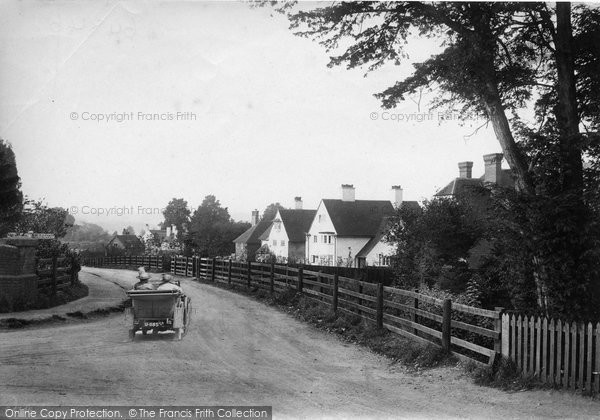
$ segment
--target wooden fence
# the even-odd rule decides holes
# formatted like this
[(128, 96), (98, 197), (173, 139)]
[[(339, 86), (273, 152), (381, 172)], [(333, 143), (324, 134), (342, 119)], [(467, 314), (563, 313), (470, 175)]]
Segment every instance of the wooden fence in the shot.
[(51, 258), (40, 258), (37, 262), (38, 290), (50, 290), (52, 294), (56, 294), (57, 290), (71, 285), (74, 278), (72, 275), (72, 268), (69, 260), (65, 257), (55, 256)]
[(543, 382), (567, 388), (596, 393), (600, 393), (600, 324), (565, 322), (559, 320), (513, 314), (502, 314), (502, 355), (513, 360), (525, 375), (533, 375)]
[(125, 267), (138, 267), (142, 266), (148, 269), (162, 270), (166, 262), (167, 266), (170, 260), (169, 257), (159, 256), (108, 256), (110, 257), (88, 258), (84, 260), (83, 265), (95, 267), (106, 267), (110, 266)]

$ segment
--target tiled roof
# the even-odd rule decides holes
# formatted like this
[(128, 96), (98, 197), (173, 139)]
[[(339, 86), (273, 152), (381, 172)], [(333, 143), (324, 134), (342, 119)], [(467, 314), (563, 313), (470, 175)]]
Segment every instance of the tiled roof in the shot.
[[(471, 188), (484, 187), (484, 175), (479, 178), (456, 178), (440, 190), (435, 195), (436, 197), (449, 196), (454, 196), (462, 194), (466, 192)], [(510, 169), (503, 169), (501, 172), (501, 177), (497, 184), (503, 187), (510, 187), (514, 188), (515, 182)]]
[(389, 217), (383, 218), (379, 227), (374, 237), (370, 240), (367, 243), (357, 254), (356, 257), (358, 258), (362, 257), (366, 257), (370, 252), (383, 238), (387, 230), (387, 226), (389, 221)]
[(280, 209), (279, 213), (281, 217), (283, 225), (287, 233), (289, 242), (304, 242), (306, 238), (306, 234), (310, 228), (310, 226), (316, 214), (316, 210), (307, 210), (303, 209), (299, 210), (293, 209), (285, 209), (287, 210)]
[(372, 236), (376, 235), (383, 217), (390, 216), (394, 213), (394, 209), (390, 201), (376, 200), (366, 200), (344, 201), (337, 199), (323, 199), (323, 203), (327, 210), (338, 236)]
[[(360, 251), (355, 257), (366, 257), (377, 244), (382, 241), (388, 229), (388, 225), (390, 221), (390, 217), (385, 217), (383, 218), (375, 235)], [(403, 201), (400, 206), (403, 207), (408, 207), (416, 209), (421, 207), (417, 201)]]
[(260, 235), (258, 239), (262, 241), (264, 240), (268, 240), (270, 233), (273, 227), (273, 223), (272, 221), (270, 226)]
[(256, 224), (257, 225), (252, 226), (233, 241), (235, 243), (260, 244), (260, 240), (259, 238), (271, 224), (273, 220), (262, 220)]

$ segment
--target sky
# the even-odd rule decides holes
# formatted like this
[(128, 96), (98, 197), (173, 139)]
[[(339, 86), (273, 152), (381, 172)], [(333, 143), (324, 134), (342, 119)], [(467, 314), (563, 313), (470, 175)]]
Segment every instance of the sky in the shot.
[[(426, 98), (417, 107), (416, 97), (384, 111), (374, 95), (412, 72), (412, 63), (422, 61), (436, 51), (436, 42), (413, 38), (407, 47), (410, 58), (398, 66), (388, 65), (365, 76), (366, 69), (327, 68), (330, 54), (315, 41), (293, 35), (286, 18), (269, 8), (251, 8), (247, 3), (110, 1), (88, 2), (42, 1), (2, 1), (0, 5), (0, 136), (13, 145), (24, 194), (33, 199), (45, 199), (48, 205), (68, 208), (78, 221), (97, 223), (111, 232), (132, 225), (138, 231), (147, 224), (153, 229), (162, 219), (161, 211), (172, 198), (184, 198), (194, 210), (207, 194), (214, 194), (235, 220), (249, 220), (252, 209), (262, 210), (273, 201), (292, 208), (295, 195), (303, 198), (304, 208), (316, 208), (321, 198), (341, 198), (341, 184), (354, 184), (357, 199), (392, 199), (391, 185), (402, 185), (405, 200), (425, 200), (458, 175), (458, 161), (474, 161), (473, 176), (483, 174), (483, 154), (501, 152), (490, 125), (474, 132), (484, 121), (440, 121), (436, 111), (429, 115)], [(303, 3), (304, 8), (318, 7), (320, 3)]]

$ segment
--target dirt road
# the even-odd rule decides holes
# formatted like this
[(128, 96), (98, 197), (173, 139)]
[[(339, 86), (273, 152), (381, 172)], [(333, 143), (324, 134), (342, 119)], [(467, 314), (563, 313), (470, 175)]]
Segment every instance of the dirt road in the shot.
[[(129, 317), (116, 315), (80, 323), (0, 332), (0, 405), (51, 404), (78, 405), (144, 405), (272, 405), (274, 418), (348, 418), (599, 418), (600, 402), (561, 392), (547, 391), (509, 393), (473, 385), (453, 368), (436, 369), (417, 376), (393, 365), (386, 359), (301, 323), (287, 315), (243, 296), (188, 280), (182, 280), (183, 287), (193, 301), (195, 311), (189, 333), (180, 343), (165, 335), (140, 337), (134, 343), (128, 340)], [(131, 282), (134, 276), (132, 271), (84, 269), (118, 282)]]

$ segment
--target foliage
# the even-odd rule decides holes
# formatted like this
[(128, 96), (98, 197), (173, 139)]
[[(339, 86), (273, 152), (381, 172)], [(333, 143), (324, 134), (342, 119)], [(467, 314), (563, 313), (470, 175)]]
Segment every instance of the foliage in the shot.
[(81, 242), (98, 242), (102, 241), (107, 242), (113, 237), (102, 227), (93, 223), (81, 222), (82, 223), (75, 224), (68, 230), (67, 234), (63, 237), (63, 241), (74, 242), (80, 243)]
[(231, 218), (227, 209), (222, 207), (220, 203), (214, 195), (209, 195), (204, 198), (202, 203), (194, 212), (190, 221), (189, 233), (185, 239), (186, 247), (192, 249), (194, 253), (203, 257), (212, 257), (229, 255), (235, 251), (233, 241), (238, 236), (250, 227), (249, 223), (234, 222)]
[(20, 179), (18, 175), (15, 156), (10, 145), (0, 138), (0, 238), (13, 229), (20, 217), (23, 203), (23, 196), (20, 190)]
[(262, 216), (262, 220), (273, 220), (276, 215), (278, 210), (284, 210), (285, 208), (278, 202), (276, 203), (272, 203), (267, 206), (263, 212)]
[(484, 225), (480, 216), (467, 199), (443, 198), (436, 198), (430, 201), (425, 201), (422, 208), (400, 207), (392, 221), (386, 240), (397, 243), (398, 271), (398, 281), (401, 286), (411, 288), (436, 284), (454, 291), (464, 291), (471, 273), (468, 266), (469, 250), (483, 237)]
[(67, 210), (59, 207), (49, 208), (43, 201), (39, 200), (38, 201), (26, 199), (21, 217), (15, 227), (15, 231), (21, 233), (33, 232), (36, 233), (47, 233), (54, 234), (57, 238), (61, 238), (65, 236), (70, 228), (74, 225), (74, 217), (69, 214)]
[(177, 239), (182, 241), (185, 229), (190, 222), (190, 216), (191, 212), (187, 201), (181, 198), (173, 198), (164, 209), (163, 214), (165, 220), (161, 224), (162, 229), (175, 225), (177, 229)]

